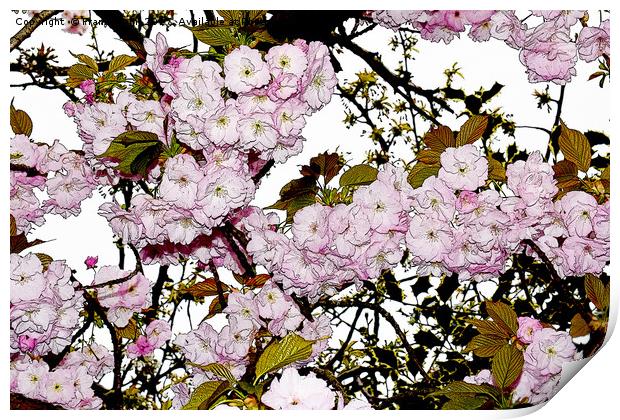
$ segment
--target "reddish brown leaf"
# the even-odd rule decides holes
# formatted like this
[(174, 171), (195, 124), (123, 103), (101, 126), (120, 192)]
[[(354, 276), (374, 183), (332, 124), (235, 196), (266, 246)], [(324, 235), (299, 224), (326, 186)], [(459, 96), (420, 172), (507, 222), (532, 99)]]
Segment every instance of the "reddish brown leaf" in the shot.
[(439, 153), (443, 152), (447, 147), (456, 147), (456, 140), (452, 131), (449, 127), (443, 126), (439, 126), (438, 128), (432, 129), (424, 136), (423, 141), (428, 147), (435, 151)]
[[(189, 287), (183, 289), (182, 291), (190, 294), (195, 297), (200, 297), (217, 296), (218, 292), (216, 280), (213, 278), (207, 278), (202, 281), (196, 283)], [(227, 292), (230, 288), (225, 284), (220, 282), (223, 291)]]
[(271, 277), (269, 274), (259, 274), (247, 280), (244, 284), (246, 286), (254, 288), (259, 288), (263, 286)]

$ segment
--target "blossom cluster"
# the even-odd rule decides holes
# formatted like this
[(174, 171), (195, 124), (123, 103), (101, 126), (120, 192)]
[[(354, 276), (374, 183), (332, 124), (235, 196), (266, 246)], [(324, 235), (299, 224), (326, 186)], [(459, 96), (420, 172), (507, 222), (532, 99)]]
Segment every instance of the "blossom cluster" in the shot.
[(153, 72), (164, 92), (160, 100), (142, 100), (125, 90), (118, 94), (114, 103), (92, 102), (93, 85), (83, 83), (86, 103), (67, 103), (64, 110), (76, 120), (86, 158), (93, 164), (99, 183), (115, 185), (121, 177), (127, 176), (116, 171), (113, 159), (101, 157), (116, 137), (129, 130), (152, 132), (168, 147), (177, 142), (183, 146), (182, 153), (163, 160), (150, 169), (147, 181), (157, 184), (156, 194), (136, 194), (128, 207), (114, 202), (101, 205), (100, 214), (106, 218), (117, 236), (141, 249), (147, 263), (156, 262), (176, 264), (178, 255), (190, 255), (200, 248), (216, 249), (225, 246), (218, 232), (213, 231), (230, 213), (247, 205), (254, 196), (255, 184), (253, 178), (270, 159), (280, 163), (302, 150), (301, 130), (305, 125), (305, 118), (329, 102), (336, 83), (336, 79), (326, 46), (318, 42), (307, 43), (301, 40), (271, 48), (264, 57), (256, 50), (241, 46), (226, 56), (222, 65), (212, 61), (203, 61), (199, 55), (189, 58), (171, 55), (164, 34), (158, 34), (155, 40), (145, 39), (147, 55), (145, 68)]
[(71, 269), (62, 261), (53, 261), (45, 268), (36, 254), (30, 253), (25, 256), (11, 253), (10, 262), (11, 273), (10, 278), (10, 332), (11, 353), (19, 352), (39, 356), (49, 353), (58, 353), (71, 342), (72, 335), (79, 322), (79, 312), (84, 303), (82, 295), (76, 293), (71, 280)]
[[(554, 395), (558, 387), (564, 363), (577, 360), (581, 357), (567, 332), (554, 330), (554, 328), (544, 327), (539, 320), (529, 317), (518, 317), (519, 328), (517, 334), (517, 338), (522, 345), (526, 346), (524, 353), (525, 362), (520, 376), (512, 385), (512, 398), (515, 403), (526, 401), (531, 404), (538, 404), (546, 401)], [(464, 378), (464, 381), (479, 384), (488, 384), (495, 385), (490, 370), (481, 370), (477, 375)]]
[[(580, 276), (586, 273), (600, 274), (609, 260), (609, 202), (599, 205), (591, 195), (581, 191), (573, 191), (554, 202), (558, 190), (552, 166), (537, 152), (531, 153), (525, 161), (521, 160), (509, 164), (506, 169), (507, 181), (503, 189), (483, 188), (487, 183), (487, 160), (473, 144), (457, 148), (449, 148), (441, 154), (441, 168), (438, 175), (427, 178), (421, 187), (414, 191), (414, 210), (406, 239), (408, 248), (419, 273), (438, 275), (458, 272), (461, 279), (474, 278), (481, 280), (500, 275), (506, 268), (510, 256), (523, 250), (525, 241), (532, 240), (553, 264), (560, 276), (573, 275)], [(539, 259), (545, 256), (534, 254)]]
[[(308, 340), (315, 340), (310, 358), (297, 364), (306, 364), (327, 347), (327, 340), (332, 334), (329, 317), (322, 315), (310, 321), (302, 315), (297, 304), (272, 281), (268, 281), (257, 293), (250, 291), (243, 293), (235, 291), (228, 296), (226, 307), (223, 312), (227, 315), (227, 323), (218, 333), (209, 322), (204, 321), (194, 330), (176, 336), (174, 343), (191, 363), (202, 367), (215, 362), (226, 366), (237, 379), (241, 378), (246, 371), (246, 367), (251, 361), (250, 354), (255, 348), (254, 341), (259, 338), (258, 333), (263, 331), (277, 337), (283, 337), (292, 332)], [(213, 379), (215, 374), (195, 368), (191, 383), (197, 386), (206, 380)]]
[[(112, 370), (112, 357), (105, 347), (96, 345), (98, 349), (90, 352), (91, 360), (86, 360), (89, 356), (79, 357), (72, 357), (73, 364), (67, 356), (65, 363), (51, 371), (48, 364), (41, 360), (32, 359), (27, 356), (21, 356), (11, 361), (10, 380), (10, 386), (11, 392), (17, 392), (29, 398), (43, 401), (69, 409), (99, 409), (102, 405), (102, 400), (94, 395), (92, 385), (103, 373)], [(90, 366), (101, 366), (97, 375)], [(85, 354), (76, 350), (68, 355)], [(105, 349), (105, 353), (100, 352), (99, 348)], [(95, 354), (97, 350), (100, 354)]]
[(579, 58), (587, 62), (593, 61), (610, 54), (610, 31), (609, 20), (602, 21), (598, 27), (588, 27), (584, 22), (575, 42), (570, 29), (587, 16), (587, 12), (583, 10), (531, 10), (532, 15), (543, 19), (536, 25), (531, 27), (517, 17), (514, 11), (506, 10), (498, 11), (438, 10), (398, 11), (383, 10), (371, 12), (374, 21), (387, 28), (396, 29), (408, 24), (420, 32), (421, 38), (435, 42), (442, 41), (447, 44), (469, 28), (468, 36), (479, 43), (493, 38), (504, 42), (510, 47), (519, 51), (519, 59), (526, 68), (529, 82), (553, 82), (564, 86), (576, 73), (575, 66)]
[(249, 251), (257, 263), (263, 264), (288, 291), (314, 300), (323, 295), (332, 295), (344, 285), (361, 280), (378, 277), (382, 270), (394, 267), (401, 261), (405, 245), (419, 276), (458, 273), (460, 279), (486, 280), (497, 276), (506, 270), (511, 256), (524, 250), (526, 241), (532, 240), (546, 256), (534, 254), (538, 258), (548, 257), (560, 276), (573, 275), (600, 274), (609, 260), (609, 202), (599, 205), (591, 195), (581, 191), (573, 191), (554, 201), (558, 191), (552, 166), (537, 152), (531, 153), (526, 161), (517, 161), (508, 165), (506, 186), (497, 188), (488, 182), (488, 161), (473, 144), (447, 149), (440, 156), (441, 166), (437, 175), (428, 177), (419, 188), (413, 189), (407, 182), (405, 172), (388, 164), (380, 171), (376, 181), (357, 190), (350, 205), (340, 204), (332, 207), (314, 204), (296, 212), (292, 227), (292, 239), (282, 233), (258, 229), (250, 233)]
[(384, 170), (379, 172), (378, 179), (370, 185), (361, 187), (353, 194), (352, 205), (340, 204), (333, 207), (314, 204), (299, 210), (295, 215), (291, 231), (292, 239), (280, 232), (255, 230), (250, 232), (250, 240), (247, 249), (257, 263), (262, 264), (274, 275), (274, 280), (281, 282), (287, 292), (307, 297), (314, 302), (320, 297), (332, 295), (343, 286), (350, 283), (378, 277), (382, 271), (398, 264), (403, 255), (402, 245), (409, 222), (408, 212), (411, 206), (413, 190), (407, 181), (404, 170), (388, 165)]
[[(87, 162), (81, 154), (67, 149), (57, 140), (51, 145), (34, 143), (28, 136), (20, 134), (12, 138), (10, 142), (10, 211), (16, 222), (17, 234), (30, 232), (32, 225), (41, 226), (45, 221), (44, 217), (46, 213), (58, 214), (65, 218), (72, 216), (76, 216), (80, 213), (82, 201), (91, 196), (96, 184), (94, 176)], [(49, 198), (41, 203), (36, 193), (37, 190), (46, 192)]]

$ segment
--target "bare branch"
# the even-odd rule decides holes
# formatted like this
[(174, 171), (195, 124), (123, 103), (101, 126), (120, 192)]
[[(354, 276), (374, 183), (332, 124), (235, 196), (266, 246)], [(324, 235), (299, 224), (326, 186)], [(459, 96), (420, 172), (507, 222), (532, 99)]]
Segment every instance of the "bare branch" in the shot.
[(24, 41), (31, 36), (34, 30), (50, 18), (59, 13), (63, 10), (44, 10), (39, 13), (33, 16), (16, 34), (11, 37), (10, 42), (10, 51), (12, 51), (18, 47)]

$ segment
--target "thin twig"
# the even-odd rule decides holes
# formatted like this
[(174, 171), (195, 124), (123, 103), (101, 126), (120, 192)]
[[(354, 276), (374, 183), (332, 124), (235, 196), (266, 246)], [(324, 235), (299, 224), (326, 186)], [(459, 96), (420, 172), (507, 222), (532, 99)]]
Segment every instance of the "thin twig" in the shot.
[(325, 303), (326, 307), (334, 306), (339, 307), (363, 308), (375, 311), (376, 310), (393, 328), (400, 339), (409, 357), (413, 362), (426, 381), (433, 382), (433, 380), (424, 369), (420, 361), (418, 360), (414, 349), (408, 341), (405, 332), (400, 328), (399, 324), (393, 316), (384, 308), (378, 305), (367, 302), (360, 301), (358, 302), (350, 302), (346, 300), (339, 301), (328, 301)]

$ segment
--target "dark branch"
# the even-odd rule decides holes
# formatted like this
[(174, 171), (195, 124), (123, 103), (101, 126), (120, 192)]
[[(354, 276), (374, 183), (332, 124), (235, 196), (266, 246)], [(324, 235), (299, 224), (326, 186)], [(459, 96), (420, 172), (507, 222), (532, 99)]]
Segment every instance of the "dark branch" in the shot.
[(34, 30), (50, 18), (59, 13), (63, 10), (44, 10), (39, 13), (35, 15), (29, 20), (27, 24), (22, 27), (16, 34), (11, 37), (10, 42), (10, 51), (12, 51), (21, 45), (21, 43), (31, 36)]

